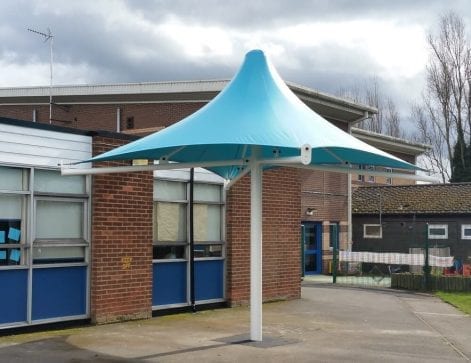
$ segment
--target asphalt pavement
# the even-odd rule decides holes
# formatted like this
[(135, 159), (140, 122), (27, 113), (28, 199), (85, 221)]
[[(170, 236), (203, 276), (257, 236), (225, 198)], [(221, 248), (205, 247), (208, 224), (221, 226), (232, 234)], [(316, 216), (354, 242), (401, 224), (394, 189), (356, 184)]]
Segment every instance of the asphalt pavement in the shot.
[(365, 289), (310, 282), (303, 282), (302, 299), (267, 303), (263, 305), (264, 342), (256, 343), (248, 341), (249, 321), (249, 312), (247, 307), (220, 309), (158, 317), (147, 320), (96, 326), (88, 326), (0, 337), (0, 362), (43, 362), (47, 363), (66, 362), (74, 363), (85, 362), (246, 362), (465, 362), (471, 360), (471, 318), (432, 295), (413, 293), (387, 289)]

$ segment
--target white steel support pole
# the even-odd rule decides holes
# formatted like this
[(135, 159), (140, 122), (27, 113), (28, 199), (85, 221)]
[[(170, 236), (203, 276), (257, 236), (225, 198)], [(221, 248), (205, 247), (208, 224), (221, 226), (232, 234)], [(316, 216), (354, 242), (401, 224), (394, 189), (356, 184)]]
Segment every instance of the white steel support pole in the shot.
[(262, 165), (255, 160), (251, 166), (251, 219), (250, 242), (250, 340), (255, 341), (262, 341)]

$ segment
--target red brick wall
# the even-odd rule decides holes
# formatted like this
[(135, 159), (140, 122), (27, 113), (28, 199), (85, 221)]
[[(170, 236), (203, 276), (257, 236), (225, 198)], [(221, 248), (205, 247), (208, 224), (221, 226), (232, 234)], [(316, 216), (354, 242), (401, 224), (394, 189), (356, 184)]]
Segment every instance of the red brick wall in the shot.
[[(294, 169), (281, 168), (263, 172), (263, 240), (262, 244), (263, 254), (263, 297), (264, 301), (279, 299), (300, 298), (300, 223), (299, 212), (301, 200), (300, 195), (300, 183), (298, 171)], [(227, 194), (226, 230), (227, 240), (227, 294), (228, 302), (232, 305), (249, 303), (250, 288), (250, 177), (248, 176), (236, 183)]]
[[(302, 204), (300, 210), (302, 220), (310, 221), (329, 221), (338, 222), (347, 220), (348, 204), (348, 179), (347, 174), (320, 171), (300, 170), (302, 197)], [(312, 216), (306, 215), (306, 208), (314, 208), (315, 210)]]
[[(134, 129), (145, 128), (159, 126), (168, 126), (178, 121), (200, 109), (206, 103), (202, 102), (175, 102), (171, 103), (146, 103), (124, 104), (85, 104), (61, 106), (53, 105), (53, 125), (69, 127), (88, 130), (96, 130), (117, 131), (117, 108), (120, 107), (120, 126), (122, 131), (126, 131), (126, 121), (128, 117), (133, 117), (134, 121)], [(49, 123), (49, 105), (44, 105), (38, 106), (32, 105), (10, 106), (4, 105), (0, 105), (0, 116), (5, 117), (29, 121), (33, 121), (33, 110), (37, 109), (36, 121), (42, 123)]]
[[(92, 232), (91, 255), (91, 318), (93, 322), (102, 323), (124, 320), (146, 318), (151, 316), (152, 282), (152, 211), (153, 177), (152, 172), (128, 173), (96, 175), (93, 178), (92, 197)], [(100, 137), (93, 137), (93, 151), (95, 155), (125, 143), (126, 141)], [(110, 165), (112, 163), (100, 163), (96, 166)]]

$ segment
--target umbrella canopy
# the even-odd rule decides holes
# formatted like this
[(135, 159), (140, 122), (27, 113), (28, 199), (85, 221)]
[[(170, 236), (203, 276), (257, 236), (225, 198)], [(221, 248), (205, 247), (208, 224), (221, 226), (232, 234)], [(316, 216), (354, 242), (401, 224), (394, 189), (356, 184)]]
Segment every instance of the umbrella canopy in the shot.
[[(251, 178), (250, 273), (250, 338), (255, 341), (262, 341), (262, 168), (280, 165), (302, 166), (345, 172), (350, 172), (350, 164), (364, 164), (416, 171), (415, 166), (375, 148), (357, 139), (337, 128), (310, 109), (292, 93), (261, 50), (255, 50), (248, 53), (243, 64), (235, 77), (219, 95), (200, 110), (181, 121), (161, 131), (97, 156), (88, 161), (148, 159), (164, 162), (149, 167), (155, 169), (203, 166), (233, 182), (250, 171)], [(93, 173), (143, 170), (147, 167), (118, 167), (93, 169), (76, 173)], [(66, 169), (62, 174), (74, 174)]]
[[(417, 170), (415, 166), (371, 146), (355, 138), (331, 124), (305, 105), (287, 86), (261, 50), (253, 50), (246, 55), (244, 63), (234, 78), (218, 96), (198, 111), (175, 124), (158, 132), (95, 157), (90, 161), (123, 160), (138, 159), (169, 160), (177, 162), (198, 162), (252, 159), (252, 146), (257, 146), (262, 159), (298, 156), (303, 145), (310, 145), (312, 154), (310, 164), (315, 165), (329, 165), (364, 164), (402, 169)], [(213, 171), (226, 179), (233, 179), (242, 169), (229, 164), (222, 167), (208, 167)]]

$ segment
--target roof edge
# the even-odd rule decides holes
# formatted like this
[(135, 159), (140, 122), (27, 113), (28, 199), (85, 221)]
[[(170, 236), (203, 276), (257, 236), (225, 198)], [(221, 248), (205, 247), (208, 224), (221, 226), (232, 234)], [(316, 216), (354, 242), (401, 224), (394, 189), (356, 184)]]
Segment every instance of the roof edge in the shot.
[(10, 118), (0, 117), (0, 124), (4, 124), (13, 126), (30, 128), (35, 129), (57, 132), (79, 135), (88, 136), (96, 136), (127, 140), (133, 141), (138, 139), (142, 137), (133, 135), (103, 130), (85, 130), (54, 125), (22, 120), (14, 119)]
[(336, 96), (314, 89), (304, 86), (288, 81), (285, 82), (293, 92), (294, 91), (304, 94), (308, 96), (313, 97), (338, 104), (361, 111), (376, 114), (378, 113), (378, 109), (372, 106), (367, 105), (350, 100), (349, 99)]
[(401, 138), (391, 136), (370, 131), (355, 127), (352, 127), (351, 130), (352, 135), (358, 138), (363, 141), (370, 141), (377, 144), (381, 145), (383, 148), (395, 151), (402, 151), (400, 149), (411, 153), (416, 156), (422, 154), (431, 149), (431, 145), (409, 141)]

